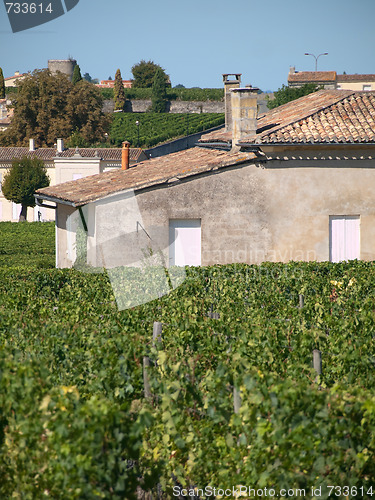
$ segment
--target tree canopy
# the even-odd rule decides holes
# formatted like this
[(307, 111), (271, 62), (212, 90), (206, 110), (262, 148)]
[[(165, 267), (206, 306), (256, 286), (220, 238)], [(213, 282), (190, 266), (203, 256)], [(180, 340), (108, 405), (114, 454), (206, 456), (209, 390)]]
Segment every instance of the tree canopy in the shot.
[(115, 76), (114, 91), (114, 98), (115, 110), (123, 110), (125, 105), (126, 97), (120, 69), (117, 69)]
[(136, 88), (151, 88), (153, 85), (155, 75), (157, 70), (160, 69), (164, 77), (166, 85), (170, 85), (169, 78), (164, 69), (159, 65), (150, 60), (150, 61), (141, 60), (140, 62), (134, 65), (131, 70), (134, 78), (132, 86)]
[(167, 101), (166, 94), (166, 85), (165, 81), (164, 74), (161, 68), (157, 68), (154, 78), (152, 90), (152, 105), (151, 110), (152, 112), (161, 113), (165, 112), (166, 102)]
[(32, 159), (25, 157), (20, 160), (13, 161), (12, 165), (6, 172), (2, 185), (2, 190), (6, 199), (22, 205), (19, 221), (25, 221), (27, 218), (27, 207), (35, 207), (35, 201), (34, 194), (37, 189), (48, 186), (50, 181), (45, 167), (43, 161), (37, 158)]
[(269, 109), (273, 109), (277, 107), (299, 98), (317, 91), (321, 89), (321, 87), (314, 84), (306, 84), (299, 87), (290, 87), (283, 85), (281, 88), (274, 92), (274, 99), (269, 99), (267, 105)]
[(18, 91), (13, 101), (14, 111), (14, 116), (8, 129), (0, 135), (0, 145), (8, 146), (26, 145), (29, 138), (34, 138), (40, 146), (53, 146), (57, 138), (68, 139), (73, 133), (78, 131), (84, 140), (90, 143), (102, 140), (107, 126), (108, 120), (102, 111), (103, 99), (99, 89), (94, 85), (82, 80), (73, 85), (65, 74), (59, 73), (53, 75), (47, 70), (37, 70), (26, 76), (19, 84)]
[(3, 73), (1, 66), (0, 69), (0, 99), (6, 98), (5, 97), (5, 85)]
[(82, 80), (82, 77), (79, 65), (77, 63), (74, 68), (72, 77), (72, 81), (73, 85), (77, 84), (78, 82)]

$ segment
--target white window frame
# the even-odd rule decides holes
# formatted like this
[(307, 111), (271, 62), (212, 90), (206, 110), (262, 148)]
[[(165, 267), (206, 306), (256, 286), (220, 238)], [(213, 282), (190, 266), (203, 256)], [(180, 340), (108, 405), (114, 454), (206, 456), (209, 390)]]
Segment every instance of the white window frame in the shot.
[[(179, 266), (201, 266), (202, 244), (201, 219), (195, 218), (197, 219), (169, 219), (169, 265), (172, 266), (176, 265)], [(193, 246), (188, 249), (182, 248), (182, 243), (188, 241), (193, 241)], [(181, 230), (180, 239), (178, 235), (179, 228)], [(194, 238), (195, 240), (196, 246), (194, 246)], [(189, 232), (192, 236), (190, 239)], [(190, 253), (192, 249), (193, 255)], [(199, 244), (197, 241), (199, 238)]]
[[(329, 218), (329, 260), (332, 262), (337, 262), (355, 259), (360, 259), (360, 254), (361, 250), (360, 243), (360, 215), (331, 215)], [(341, 243), (333, 240), (337, 237), (337, 231), (341, 231), (338, 237), (342, 239), (342, 250), (335, 248)], [(354, 251), (357, 255), (353, 256), (353, 248), (349, 247), (349, 239), (351, 235), (353, 238), (353, 230), (355, 233), (355, 239), (350, 242), (352, 247), (354, 242)], [(335, 229), (334, 221), (342, 221), (342, 225), (341, 229), (336, 225)], [(355, 224), (351, 223), (351, 221), (359, 221)], [(336, 256), (340, 253), (340, 258)], [(336, 232), (336, 237), (333, 233)]]

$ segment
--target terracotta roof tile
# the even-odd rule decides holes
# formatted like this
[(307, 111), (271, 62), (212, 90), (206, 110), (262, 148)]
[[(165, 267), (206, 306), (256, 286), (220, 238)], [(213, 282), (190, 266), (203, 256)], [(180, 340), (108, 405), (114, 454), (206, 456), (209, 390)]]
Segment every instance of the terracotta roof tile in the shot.
[(34, 151), (29, 151), (29, 148), (25, 147), (0, 147), (0, 161), (11, 161), (16, 159), (20, 159), (26, 156), (32, 158), (38, 158), (44, 160), (52, 160), (56, 155), (56, 149), (52, 148), (41, 148)]
[(141, 162), (133, 168), (126, 170), (114, 170), (53, 186), (41, 189), (37, 191), (42, 199), (56, 199), (64, 201), (75, 206), (81, 206), (109, 195), (131, 189), (137, 190), (147, 187), (170, 182), (175, 179), (185, 178), (194, 175), (210, 171), (210, 170), (243, 163), (256, 158), (253, 153), (242, 153), (231, 154), (221, 151), (196, 147), (191, 149)]
[[(43, 160), (51, 160), (57, 156), (64, 157), (73, 157), (77, 152), (83, 157), (90, 158), (98, 157), (108, 161), (121, 161), (122, 152), (121, 148), (79, 148), (78, 150), (75, 148), (69, 148), (58, 154), (55, 148), (39, 148), (34, 151), (29, 151), (29, 147), (0, 147), (0, 161), (19, 159), (25, 156), (33, 158), (39, 158)], [(143, 152), (141, 148), (130, 148), (130, 160), (137, 161)]]
[(288, 76), (288, 82), (294, 82), (298, 83), (303, 82), (334, 82), (336, 79), (336, 71), (319, 71), (309, 72), (300, 72), (290, 73)]
[(242, 140), (240, 144), (293, 143), (304, 143), (308, 142), (319, 143), (347, 143), (357, 142), (364, 143), (375, 142), (375, 92), (360, 92), (336, 90), (322, 90), (301, 98), (274, 109), (262, 116), (258, 120), (258, 134), (254, 137)]
[(337, 75), (337, 81), (338, 83), (343, 82), (358, 82), (375, 81), (375, 74), (352, 74), (350, 75), (347, 74), (343, 75)]

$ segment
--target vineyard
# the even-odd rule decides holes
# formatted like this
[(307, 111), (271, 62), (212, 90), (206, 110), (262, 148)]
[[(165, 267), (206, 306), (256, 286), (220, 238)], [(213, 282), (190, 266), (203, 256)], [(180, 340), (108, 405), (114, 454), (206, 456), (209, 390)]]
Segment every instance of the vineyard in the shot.
[[(11, 267), (1, 260), (0, 275), (0, 499), (134, 499), (137, 486), (154, 494), (153, 498), (173, 498), (177, 487), (185, 499), (199, 492), (200, 498), (236, 498), (225, 494), (204, 495), (206, 486), (227, 491), (240, 485), (276, 492), (293, 488), (306, 489), (306, 498), (312, 498), (311, 488), (322, 490), (318, 498), (338, 498), (371, 498), (375, 493), (375, 289), (375, 266), (373, 262), (325, 263), (266, 263), (260, 266), (235, 265), (188, 268), (186, 281), (167, 296), (135, 308), (119, 312), (106, 274), (84, 274), (74, 270), (38, 269), (18, 243), (23, 238), (48, 253), (54, 250), (50, 224), (13, 224), (19, 228), (12, 243), (9, 226), (0, 224), (0, 235), (8, 234), (1, 248), (2, 259), (13, 244), (22, 262)], [(322, 372), (319, 376), (313, 367), (313, 351), (318, 349), (322, 356)], [(154, 321), (162, 324), (161, 339), (153, 339)]]
[[(128, 140), (133, 147), (151, 147), (163, 142), (183, 136), (207, 130), (210, 128), (224, 124), (224, 114), (220, 113), (188, 114), (146, 113), (123, 113), (114, 115), (109, 135), (111, 144), (119, 148), (123, 141)], [(138, 142), (138, 128), (136, 124), (139, 120), (139, 145)]]
[(54, 223), (19, 224), (10, 222), (0, 222), (0, 267), (23, 266), (30, 268), (50, 268), (55, 266), (55, 227)]

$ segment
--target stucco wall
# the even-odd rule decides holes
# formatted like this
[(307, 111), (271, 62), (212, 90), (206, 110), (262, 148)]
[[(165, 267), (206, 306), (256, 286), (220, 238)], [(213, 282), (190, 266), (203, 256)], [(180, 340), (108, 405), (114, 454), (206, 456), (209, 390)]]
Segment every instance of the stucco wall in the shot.
[[(352, 161), (271, 161), (266, 166), (248, 165), (219, 171), (156, 189), (149, 189), (137, 194), (136, 199), (145, 229), (160, 228), (158, 242), (168, 260), (168, 228), (170, 219), (201, 219), (202, 249), (202, 265), (236, 262), (258, 263), (265, 261), (314, 260), (320, 261), (329, 260), (329, 215), (360, 215), (361, 259), (375, 260), (375, 205), (373, 191), (375, 180), (375, 161), (365, 160), (355, 162), (361, 168), (352, 168)], [(97, 217), (96, 232), (101, 235), (102, 242), (117, 230), (120, 224), (125, 224), (126, 214), (114, 214), (109, 218)], [(127, 228), (127, 231), (136, 231), (135, 223), (133, 228)]]
[(71, 267), (75, 263), (71, 257), (72, 246), (74, 246), (75, 240), (69, 230), (69, 217), (77, 211), (72, 207), (65, 205), (59, 204), (56, 211), (56, 253), (57, 251), (56, 260), (56, 267), (61, 268)]
[(337, 88), (343, 90), (363, 91), (365, 86), (366, 87), (370, 86), (370, 88), (366, 88), (366, 90), (375, 90), (375, 82), (373, 81), (362, 81), (360, 82), (338, 82), (337, 84)]

